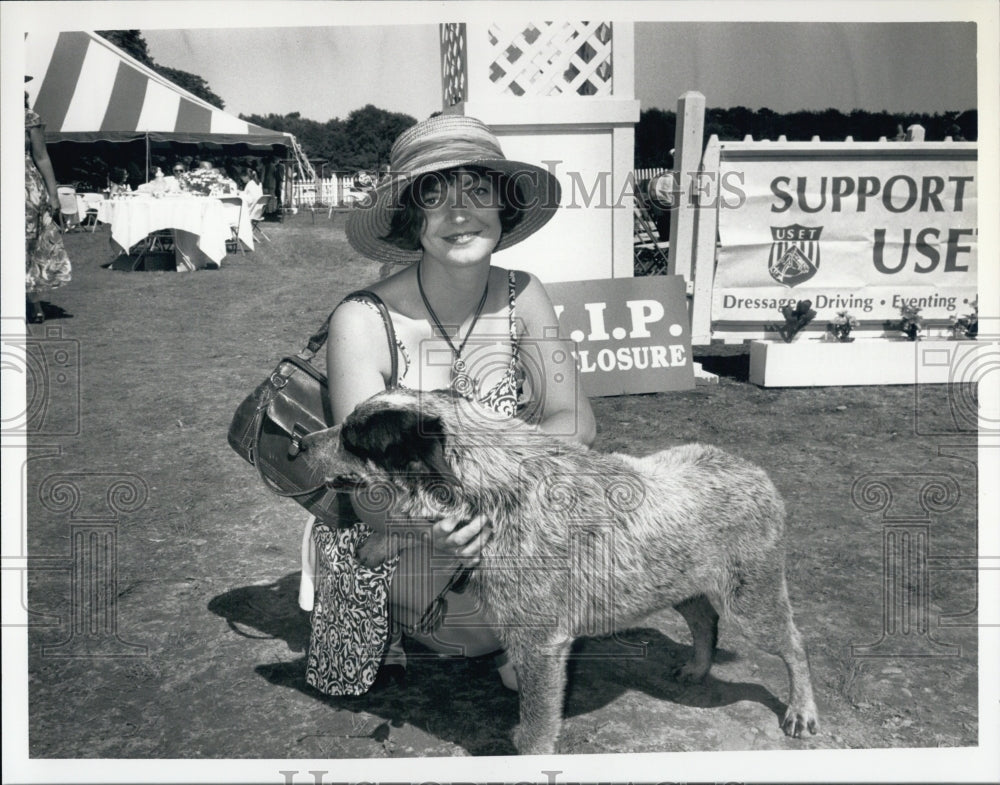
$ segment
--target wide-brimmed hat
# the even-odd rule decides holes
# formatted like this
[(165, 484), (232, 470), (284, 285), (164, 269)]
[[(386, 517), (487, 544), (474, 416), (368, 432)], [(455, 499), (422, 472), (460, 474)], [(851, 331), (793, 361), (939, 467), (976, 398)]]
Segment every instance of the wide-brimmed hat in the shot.
[(495, 250), (503, 250), (525, 239), (544, 225), (558, 208), (561, 191), (557, 178), (542, 167), (506, 159), (496, 137), (485, 124), (474, 118), (457, 115), (440, 115), (421, 122), (402, 133), (394, 143), (390, 155), (390, 171), (369, 196), (368, 205), (356, 207), (347, 221), (347, 239), (356, 250), (367, 257), (380, 261), (404, 263), (419, 260), (423, 251), (403, 249), (383, 239), (389, 232), (393, 213), (402, 208), (402, 195), (418, 175), (460, 167), (480, 167), (507, 176), (517, 190), (517, 206), (522, 212), (520, 221), (512, 228), (503, 232)]

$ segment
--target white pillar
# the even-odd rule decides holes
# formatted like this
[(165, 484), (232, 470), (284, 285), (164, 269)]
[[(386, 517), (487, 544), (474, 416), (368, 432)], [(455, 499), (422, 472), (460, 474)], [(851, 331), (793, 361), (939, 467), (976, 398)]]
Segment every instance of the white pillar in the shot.
[(543, 166), (554, 172), (563, 187), (561, 208), (547, 226), (527, 240), (495, 256), (496, 264), (531, 271), (547, 282), (632, 276), (633, 206), (631, 178), (634, 150), (634, 126), (639, 116), (639, 103), (634, 97), (634, 26), (630, 22), (522, 22), (441, 24), (442, 88), (444, 111), (476, 117), (494, 128), (507, 157)]

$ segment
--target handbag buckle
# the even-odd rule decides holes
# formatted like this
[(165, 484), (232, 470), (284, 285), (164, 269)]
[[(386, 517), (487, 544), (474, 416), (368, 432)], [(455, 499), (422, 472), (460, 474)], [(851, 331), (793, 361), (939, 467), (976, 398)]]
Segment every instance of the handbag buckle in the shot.
[(298, 423), (295, 423), (292, 429), (291, 438), (288, 450), (288, 458), (295, 458), (304, 448), (301, 440), (308, 435), (308, 431)]
[(276, 389), (280, 389), (287, 385), (288, 377), (284, 376), (276, 371), (274, 371), (269, 378), (271, 385)]

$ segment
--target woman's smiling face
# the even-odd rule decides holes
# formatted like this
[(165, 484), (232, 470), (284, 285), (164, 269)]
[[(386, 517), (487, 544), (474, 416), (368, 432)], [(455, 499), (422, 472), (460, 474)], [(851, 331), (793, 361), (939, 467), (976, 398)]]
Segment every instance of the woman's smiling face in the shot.
[(489, 177), (475, 170), (458, 169), (447, 172), (433, 174), (424, 178), (417, 196), (417, 202), (423, 216), (423, 227), (419, 238), (425, 254), (444, 261), (461, 262), (478, 262), (488, 258), (499, 241), (501, 233), (500, 204), (497, 192)]

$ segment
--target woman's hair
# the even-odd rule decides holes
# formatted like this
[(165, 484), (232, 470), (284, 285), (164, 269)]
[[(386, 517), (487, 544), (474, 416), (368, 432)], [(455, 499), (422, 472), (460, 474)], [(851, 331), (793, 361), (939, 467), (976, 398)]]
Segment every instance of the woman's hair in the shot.
[[(382, 239), (404, 250), (421, 250), (420, 237), (423, 227), (423, 216), (421, 210), (425, 203), (430, 186), (456, 178), (458, 168), (420, 174), (404, 191), (400, 198), (400, 206), (392, 212), (389, 231)], [(501, 232), (509, 231), (521, 221), (523, 212), (518, 205), (523, 205), (525, 201), (515, 181), (494, 170), (476, 167), (459, 167), (464, 171), (475, 172), (487, 178), (492, 184), (499, 201)], [(471, 195), (466, 194), (466, 198), (474, 199)]]

